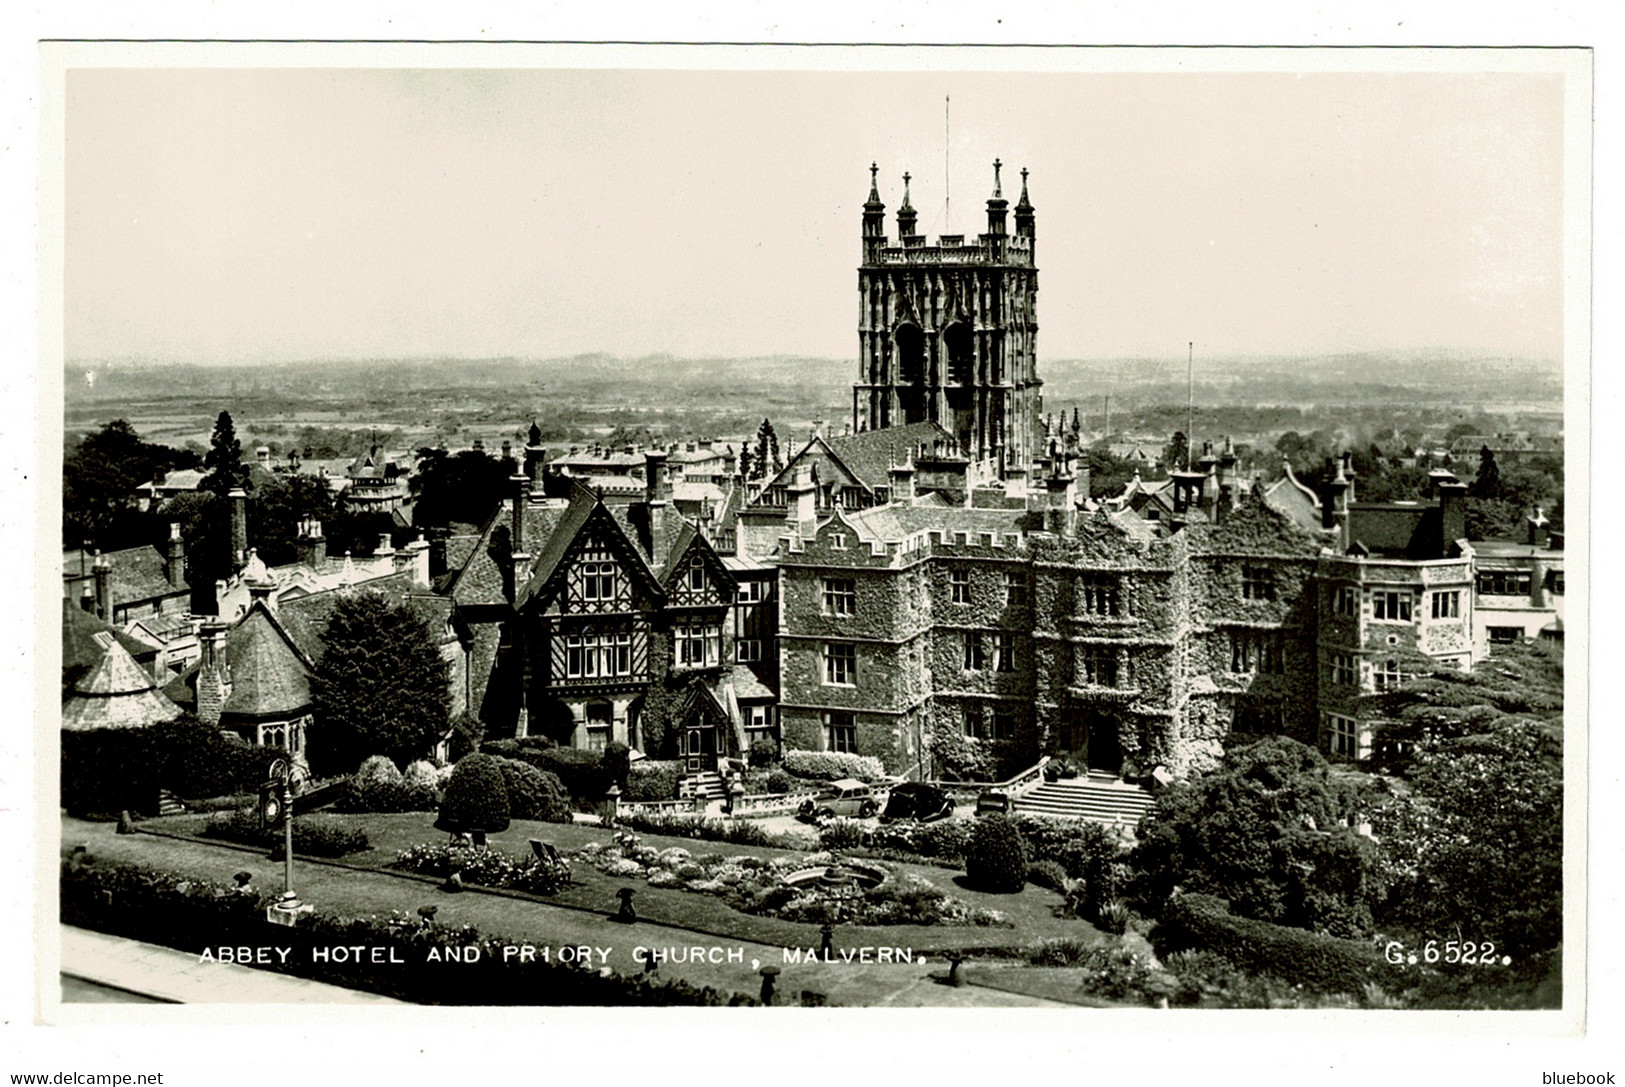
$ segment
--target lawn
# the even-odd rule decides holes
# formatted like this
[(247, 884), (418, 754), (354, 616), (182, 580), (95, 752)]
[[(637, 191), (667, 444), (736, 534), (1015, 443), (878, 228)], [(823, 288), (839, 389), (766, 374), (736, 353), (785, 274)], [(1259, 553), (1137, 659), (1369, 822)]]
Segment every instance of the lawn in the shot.
[[(972, 906), (998, 910), (1009, 918), (1011, 927), (898, 925), (838, 927), (836, 944), (907, 947), (919, 952), (1008, 948), (1060, 937), (1089, 940), (1100, 935), (1087, 922), (1058, 916), (1062, 895), (1033, 885), (1018, 894), (990, 894), (959, 885), (952, 870), (932, 865), (885, 861), (888, 868), (922, 878)], [(616, 892), (623, 887), (635, 888), (634, 906), (641, 917), (707, 935), (784, 947), (817, 947), (820, 935), (818, 926), (747, 914), (734, 910), (718, 897), (677, 889), (647, 887), (642, 880), (610, 877), (580, 861), (573, 865), (574, 884), (559, 893), (538, 901), (605, 915), (617, 911)], [(386, 871), (398, 852), (419, 844), (445, 842), (446, 834), (433, 829), (433, 813), (348, 815), (337, 817), (367, 830), (371, 849), (343, 858), (344, 865)], [(515, 821), (507, 831), (490, 836), (491, 848), (528, 857), (530, 837), (549, 842), (566, 854), (592, 843), (608, 844), (612, 832), (598, 826)], [(796, 851), (710, 842), (641, 833), (642, 842), (659, 850), (678, 845), (698, 855), (751, 856), (765, 860), (800, 855)], [(173, 834), (196, 834), (207, 821), (207, 816), (187, 815), (148, 820), (143, 827)]]

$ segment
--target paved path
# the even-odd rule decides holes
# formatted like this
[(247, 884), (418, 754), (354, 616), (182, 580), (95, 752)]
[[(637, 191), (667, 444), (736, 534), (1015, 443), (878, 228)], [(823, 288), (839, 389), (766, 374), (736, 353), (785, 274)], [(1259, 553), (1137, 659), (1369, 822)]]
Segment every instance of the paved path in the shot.
[(231, 963), (199, 962), (196, 954), (62, 925), (61, 973), (162, 1001), (176, 1003), (259, 1003), (400, 1005), (401, 1001)]
[[(786, 962), (785, 948), (741, 940), (727, 940), (641, 919), (633, 926), (618, 925), (603, 915), (472, 891), (446, 895), (433, 885), (380, 872), (307, 864), (296, 867), (296, 886), (301, 898), (324, 910), (352, 914), (384, 914), (397, 909), (413, 915), (420, 905), (436, 904), (438, 923), (474, 925), (483, 933), (531, 943), (557, 957), (564, 949), (591, 948), (595, 961), (628, 975), (642, 970), (635, 949), (668, 949), (673, 957), (658, 968), (658, 977), (681, 977), (691, 983), (754, 996), (761, 988), (756, 964), (781, 966), (778, 987), (781, 1002), (796, 1003), (804, 989), (824, 994), (831, 1004), (870, 1006), (1061, 1006), (1057, 1002), (975, 985), (952, 989), (930, 977), (947, 969), (940, 957), (901, 963)], [(236, 870), (250, 870), (256, 885), (281, 890), (281, 865), (266, 860), (264, 854), (204, 843), (139, 834), (119, 836), (112, 825), (63, 819), (64, 844), (85, 843), (93, 854), (228, 883)]]

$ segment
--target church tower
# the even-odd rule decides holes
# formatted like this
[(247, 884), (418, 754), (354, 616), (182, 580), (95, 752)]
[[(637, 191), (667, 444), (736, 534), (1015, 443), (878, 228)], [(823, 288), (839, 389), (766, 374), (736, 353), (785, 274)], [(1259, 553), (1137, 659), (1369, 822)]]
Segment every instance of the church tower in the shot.
[(863, 211), (863, 256), (860, 268), (859, 369), (853, 397), (853, 430), (878, 429), (932, 420), (948, 431), (984, 478), (998, 478), (1011, 468), (1027, 468), (1042, 451), (1039, 424), (1041, 385), (1036, 366), (1036, 290), (1034, 209), (1028, 198), (1025, 168), (1020, 199), (1014, 210), (1015, 234), (1007, 231), (1008, 201), (1001, 196), (1000, 163), (995, 159), (993, 195), (986, 203), (987, 231), (968, 242), (963, 235), (941, 235), (933, 246), (917, 230), (917, 213), (911, 204), (906, 173), (895, 244), (885, 236), (885, 206), (878, 193), (877, 166), (871, 165), (871, 190)]

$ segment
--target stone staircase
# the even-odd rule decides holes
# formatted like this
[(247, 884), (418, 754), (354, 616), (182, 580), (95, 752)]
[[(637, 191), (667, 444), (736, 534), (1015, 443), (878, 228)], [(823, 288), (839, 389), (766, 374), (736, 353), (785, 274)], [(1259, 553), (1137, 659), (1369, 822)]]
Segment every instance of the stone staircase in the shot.
[(1137, 824), (1142, 815), (1154, 805), (1153, 795), (1143, 787), (1126, 784), (1112, 775), (1092, 772), (1089, 776), (1041, 783), (1014, 800), (1013, 808), (1019, 813), (1057, 818), (1079, 818), (1108, 823)]
[(189, 809), (169, 790), (159, 789), (159, 798), (158, 815), (165, 816), (184, 814)]
[(702, 798), (708, 800), (725, 799), (726, 791), (722, 776), (713, 771), (686, 774), (679, 782), (679, 799), (691, 799)]

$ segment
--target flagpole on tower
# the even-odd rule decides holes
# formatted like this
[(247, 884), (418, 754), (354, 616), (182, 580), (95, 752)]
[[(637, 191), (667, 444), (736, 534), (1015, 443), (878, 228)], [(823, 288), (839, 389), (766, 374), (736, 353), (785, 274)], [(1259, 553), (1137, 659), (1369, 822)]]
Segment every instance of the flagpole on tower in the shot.
[(945, 162), (944, 185), (945, 198), (943, 231), (952, 231), (950, 216), (951, 209), (950, 172), (951, 153), (950, 122), (951, 97), (945, 94)]
[(1194, 407), (1193, 360), (1194, 344), (1192, 340), (1188, 345), (1188, 383), (1186, 467), (1188, 471), (1191, 463), (1190, 453), (1194, 443), (1194, 426), (1193, 421)]

